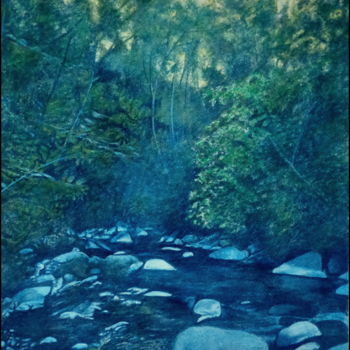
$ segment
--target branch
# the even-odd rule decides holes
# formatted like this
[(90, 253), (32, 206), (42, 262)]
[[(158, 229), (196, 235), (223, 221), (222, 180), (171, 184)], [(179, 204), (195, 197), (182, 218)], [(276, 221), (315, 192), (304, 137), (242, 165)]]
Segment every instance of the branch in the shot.
[(3, 193), (16, 184), (27, 178), (31, 176), (38, 176), (38, 175), (46, 177), (50, 176), (46, 174), (38, 173), (36, 172), (39, 170), (43, 169), (52, 164), (56, 163), (60, 161), (69, 158), (67, 157), (61, 157), (59, 158), (54, 160), (46, 163), (43, 165), (37, 168), (33, 169), (29, 171), (28, 172), (12, 182), (8, 185), (3, 188), (1, 192), (2, 193)]

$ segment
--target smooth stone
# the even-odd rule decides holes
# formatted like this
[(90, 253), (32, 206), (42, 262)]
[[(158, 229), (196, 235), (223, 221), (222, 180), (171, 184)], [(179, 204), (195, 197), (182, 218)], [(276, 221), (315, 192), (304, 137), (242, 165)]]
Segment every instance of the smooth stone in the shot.
[(162, 259), (151, 259), (147, 261), (146, 261), (145, 265), (144, 263), (143, 269), (150, 270), (160, 270), (173, 271), (177, 269), (164, 260)]
[(184, 252), (182, 255), (183, 258), (187, 258), (195, 256), (194, 255), (194, 253), (192, 252)]
[(116, 236), (111, 239), (110, 241), (111, 243), (115, 243), (132, 244), (133, 242), (133, 241), (129, 233), (123, 232), (121, 233), (120, 233)]
[(318, 343), (314, 342), (309, 342), (311, 343), (307, 343), (302, 345), (295, 349), (296, 350), (316, 350), (320, 349), (320, 345)]
[(34, 252), (32, 248), (23, 248), (25, 249), (21, 249), (18, 253), (23, 256), (26, 255), (32, 254)]
[(181, 248), (173, 247), (162, 247), (161, 250), (168, 251), (181, 251)]
[(72, 251), (67, 253), (59, 255), (51, 260), (55, 263), (59, 263), (59, 267), (58, 271), (61, 275), (61, 276), (67, 273), (71, 273), (79, 277), (85, 277), (88, 266), (89, 261), (89, 257), (85, 253), (78, 251)]
[(135, 271), (135, 268), (140, 265), (141, 262), (135, 257), (131, 255), (108, 255), (104, 260), (102, 267), (103, 272), (106, 277), (113, 278), (122, 278), (127, 276), (131, 273)]
[(196, 322), (200, 322), (206, 319), (211, 318), (220, 317), (221, 315), (221, 306), (220, 302), (214, 299), (200, 299), (195, 305), (193, 309), (193, 312), (202, 316)]
[(276, 274), (282, 274), (302, 276), (306, 277), (327, 278), (327, 276), (322, 270), (322, 260), (320, 254), (313, 252), (308, 252), (285, 263), (275, 268), (272, 272)]
[(45, 297), (50, 293), (51, 287), (47, 286), (41, 286), (39, 287), (27, 288), (17, 293), (13, 298), (13, 302), (17, 304), (16, 310), (21, 311), (25, 311), (31, 309), (35, 309), (40, 308), (44, 306)]
[(104, 297), (114, 297), (114, 294), (110, 292), (106, 291), (108, 292), (103, 292), (99, 293), (99, 297), (103, 298)]
[(333, 347), (332, 347), (328, 350), (347, 350), (349, 349), (349, 345), (348, 343), (344, 343), (344, 344), (337, 345)]
[(317, 326), (310, 322), (306, 321), (301, 321), (295, 323), (290, 326), (285, 328), (280, 331), (277, 337), (277, 345), (280, 347), (285, 347), (297, 344), (305, 340), (322, 335), (320, 331)]
[(242, 251), (232, 246), (230, 247), (220, 248), (209, 255), (209, 257), (214, 259), (229, 260), (242, 260), (248, 257), (248, 252), (245, 250)]
[(65, 282), (69, 282), (68, 283), (76, 280), (76, 277), (72, 274), (68, 273), (64, 275), (63, 278)]
[(173, 242), (173, 244), (178, 245), (183, 245), (183, 243), (181, 239), (178, 238), (174, 240), (176, 241)]
[(47, 337), (41, 340), (39, 344), (48, 344), (57, 343), (57, 339), (53, 337), (49, 336), (50, 337)]
[(173, 294), (161, 291), (151, 291), (144, 294), (144, 295), (148, 297), (171, 297), (172, 295)]
[(187, 243), (194, 243), (198, 241), (198, 237), (196, 235), (188, 234), (181, 238), (182, 242)]
[(72, 350), (81, 350), (86, 349), (88, 348), (88, 344), (84, 343), (79, 343), (75, 344), (72, 348)]
[(142, 229), (138, 228), (136, 230), (136, 235), (139, 237), (144, 237), (148, 236), (148, 232)]
[(349, 295), (349, 286), (350, 285), (346, 284), (344, 285), (343, 285), (337, 288), (335, 293), (338, 295), (347, 296)]
[(346, 272), (345, 273), (339, 276), (338, 278), (340, 279), (347, 280), (348, 282), (349, 278), (349, 274), (350, 273)]
[(124, 251), (116, 251), (118, 252), (114, 252), (113, 255), (124, 255), (127, 253)]
[(39, 276), (34, 279), (34, 283), (37, 285), (52, 285), (55, 281), (55, 279), (53, 275), (51, 274), (44, 274)]
[(253, 334), (238, 330), (223, 329), (215, 327), (202, 326), (200, 327), (192, 327), (188, 328), (177, 335), (173, 349), (174, 350), (268, 350), (268, 345), (263, 339)]
[(97, 275), (101, 273), (101, 270), (98, 268), (94, 268), (92, 269), (88, 272), (92, 275)]

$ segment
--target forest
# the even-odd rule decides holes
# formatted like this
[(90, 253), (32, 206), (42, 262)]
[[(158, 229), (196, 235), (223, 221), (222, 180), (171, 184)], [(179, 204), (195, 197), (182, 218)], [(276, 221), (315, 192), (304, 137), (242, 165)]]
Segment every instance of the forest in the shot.
[[(28, 266), (42, 258), (64, 253), (75, 245), (72, 233), (113, 226), (145, 229), (178, 238), (191, 233), (205, 240), (217, 234), (222, 247), (233, 245), (238, 250), (255, 246), (267, 256), (264, 266), (275, 267), (287, 260), (311, 251), (322, 257), (322, 271), (335, 255), (343, 267), (348, 258), (348, 1), (341, 0), (3, 0), (1, 36), (2, 60), (2, 181), (2, 299), (20, 290), (19, 284), (33, 272)], [(113, 349), (167, 349), (161, 345), (131, 346), (117, 344)], [(217, 349), (211, 345), (186, 347), (179, 344), (173, 349)], [(108, 349), (108, 342), (90, 349)], [(56, 349), (71, 348), (68, 343)], [(23, 346), (5, 349), (27, 349)], [(321, 349), (331, 348), (326, 342)]]

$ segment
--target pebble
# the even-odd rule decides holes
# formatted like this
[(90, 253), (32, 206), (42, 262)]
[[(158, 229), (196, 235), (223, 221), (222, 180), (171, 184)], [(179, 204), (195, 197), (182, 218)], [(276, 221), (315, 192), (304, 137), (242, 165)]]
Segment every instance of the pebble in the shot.
[(81, 350), (86, 349), (88, 348), (88, 344), (84, 343), (79, 343), (75, 344), (72, 348), (74, 350)]
[(182, 257), (187, 258), (195, 256), (194, 255), (194, 253), (192, 252), (184, 252), (182, 255)]
[(53, 337), (49, 336), (50, 337), (47, 337), (41, 340), (40, 343), (41, 344), (47, 344), (56, 343), (57, 341), (57, 339)]

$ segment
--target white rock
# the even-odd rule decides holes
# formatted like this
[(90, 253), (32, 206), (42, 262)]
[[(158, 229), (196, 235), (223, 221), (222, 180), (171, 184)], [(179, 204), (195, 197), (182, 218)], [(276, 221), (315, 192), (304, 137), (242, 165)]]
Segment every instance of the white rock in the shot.
[(320, 254), (314, 252), (310, 252), (304, 254), (281, 265), (275, 268), (272, 272), (276, 274), (280, 274), (295, 275), (307, 277), (327, 278), (327, 276), (322, 270), (322, 260)]
[(21, 311), (27, 311), (27, 310), (40, 308), (44, 306), (45, 297), (50, 293), (51, 287), (49, 286), (41, 286), (39, 287), (27, 288), (19, 292), (13, 297), (13, 301), (16, 305), (16, 310)]
[(148, 291), (148, 288), (130, 287), (132, 288), (128, 288), (127, 291), (133, 295), (137, 295), (142, 294)]
[(172, 295), (172, 294), (167, 292), (161, 291), (151, 291), (145, 294), (144, 295), (148, 297), (171, 297)]
[(182, 255), (182, 257), (187, 258), (195, 256), (194, 255), (194, 253), (192, 252), (184, 252)]
[(111, 243), (115, 243), (132, 244), (133, 242), (133, 241), (129, 233), (123, 232), (122, 232), (117, 235), (118, 236), (113, 237), (110, 241)]
[(349, 294), (349, 285), (347, 284), (341, 286), (336, 289), (336, 294), (346, 296), (350, 295)]
[(294, 323), (290, 326), (285, 328), (280, 331), (277, 337), (277, 346), (284, 347), (294, 345), (299, 343), (305, 340), (322, 335), (318, 327), (310, 322), (306, 321), (302, 321)]
[(84, 315), (80, 313), (72, 311), (66, 311), (68, 312), (64, 312), (58, 317), (61, 319), (70, 319), (72, 320), (76, 318), (91, 319), (93, 319), (93, 317)]
[(103, 292), (99, 293), (99, 297), (103, 298), (104, 297), (114, 297), (114, 294), (110, 292), (106, 291), (108, 292)]
[(181, 251), (181, 248), (175, 247), (162, 247), (161, 250), (168, 251)]
[(72, 350), (83, 350), (88, 348), (88, 344), (84, 343), (79, 343), (75, 344), (72, 348)]
[(193, 312), (202, 316), (196, 322), (200, 322), (206, 319), (211, 318), (220, 317), (221, 315), (221, 305), (219, 301), (212, 299), (200, 299), (195, 305), (193, 311), (195, 311)]
[(41, 340), (40, 343), (41, 344), (48, 344), (57, 343), (57, 339), (53, 337), (49, 336), (50, 337), (47, 337)]
[(294, 350), (316, 350), (320, 349), (320, 345), (318, 343), (314, 342), (309, 342), (311, 343), (307, 343), (300, 346), (296, 349)]
[(183, 243), (181, 239), (177, 238), (176, 240), (175, 238), (174, 244), (177, 245), (183, 245)]
[(136, 235), (139, 237), (144, 237), (148, 236), (148, 232), (142, 229), (138, 229), (140, 228), (136, 229)]
[(124, 251), (118, 251), (114, 253), (112, 254), (114, 255), (124, 255), (127, 253)]
[(348, 343), (344, 343), (344, 344), (337, 345), (333, 347), (332, 347), (328, 350), (347, 350), (349, 349), (349, 345)]
[(245, 259), (249, 255), (247, 251), (245, 250), (240, 250), (235, 247), (231, 246), (231, 247), (220, 248), (209, 255), (209, 257), (214, 259), (229, 260), (241, 260)]
[(222, 329), (215, 327), (202, 326), (200, 327), (191, 327), (180, 333), (176, 338), (173, 350), (268, 350), (268, 344), (262, 339), (254, 335), (243, 331), (226, 329)]
[(349, 278), (349, 274), (350, 273), (346, 272), (345, 273), (339, 276), (338, 278), (340, 279), (347, 280), (348, 282)]
[(147, 261), (146, 262), (143, 267), (143, 269), (150, 270), (162, 270), (173, 271), (177, 269), (164, 260), (162, 259), (151, 259)]

